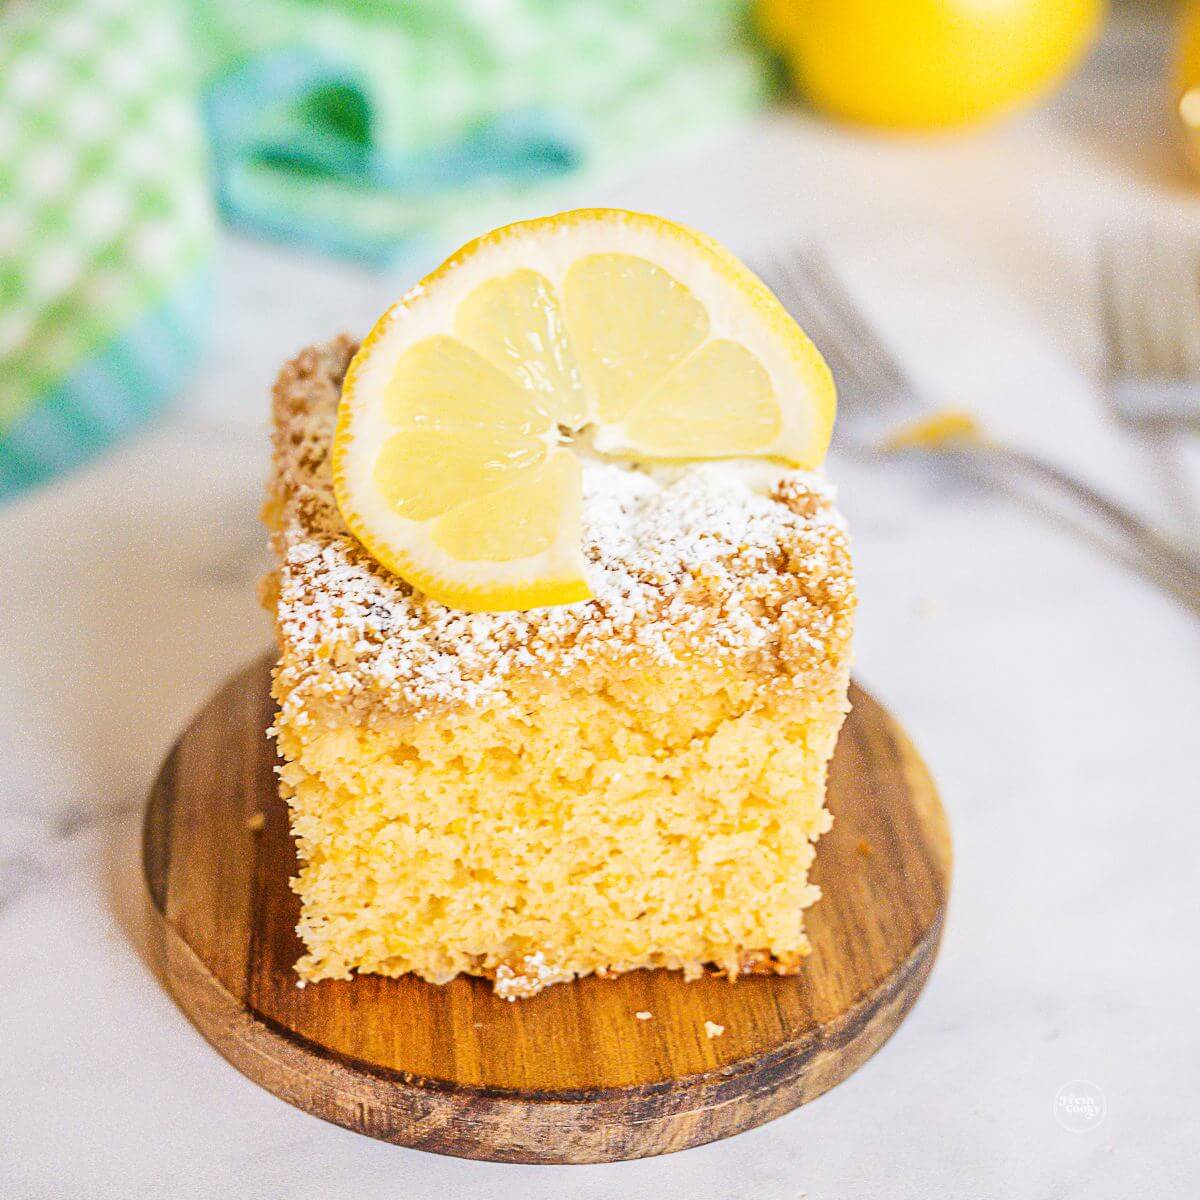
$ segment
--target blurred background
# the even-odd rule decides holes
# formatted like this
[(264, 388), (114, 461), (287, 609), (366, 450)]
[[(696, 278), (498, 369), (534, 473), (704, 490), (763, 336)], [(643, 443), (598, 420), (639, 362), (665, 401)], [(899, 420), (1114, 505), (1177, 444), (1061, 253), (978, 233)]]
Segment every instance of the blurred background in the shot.
[[(1103, 88), (1071, 85), (1040, 118), (1068, 137), (1071, 149), (1186, 197), (1187, 117), (1199, 122), (1200, 20), (1195, 5), (1122, 4), (1112, 14), (1107, 42), (1094, 50), (1109, 15), (1103, 0), (448, 0), (62, 0), (15, 2), (0, 9), (0, 156), (5, 174), (0, 230), (0, 500), (74, 465), (137, 426), (226, 356), (232, 329), (257, 365), (346, 324), (361, 330), (386, 301), (465, 239), (506, 220), (612, 196), (641, 203), (635, 180), (677, 172), (678, 188), (645, 198), (722, 236), (766, 264), (785, 239), (827, 240), (837, 193), (862, 187), (875, 192), (874, 228), (912, 229), (936, 219), (917, 181), (951, 171), (958, 186), (938, 192), (937, 206), (970, 196), (979, 221), (990, 220), (982, 171), (1002, 170), (1031, 123), (998, 133), (998, 123), (1061, 90), (1090, 52)], [(1012, 160), (1013, 180), (1050, 198), (1055, 175), (1045, 162)], [(276, 293), (263, 309), (246, 292), (258, 286)]]
[[(834, 194), (859, 187), (876, 191), (875, 224), (911, 228), (936, 216), (914, 186), (924, 173), (953, 172), (959, 185), (936, 196), (941, 206), (987, 189), (981, 174), (1014, 155), (1030, 121), (998, 133), (998, 123), (1061, 90), (1090, 52), (1103, 89), (1073, 84), (1039, 115), (1082, 154), (1186, 197), (1186, 116), (1200, 117), (1200, 24), (1194, 5), (1125, 4), (1112, 11), (1108, 41), (1094, 50), (1108, 14), (1101, 0), (529, 0), (57, 0), (36, 4), (14, 0), (0, 10), (0, 150), (5, 182), (0, 231), (0, 499), (82, 461), (161, 408), (228, 352), (230, 329), (242, 331), (257, 362), (347, 323), (361, 329), (386, 300), (466, 238), (509, 219), (606, 197), (641, 203), (634, 179), (678, 171), (679, 187), (645, 197), (768, 258), (771, 237), (827, 238)], [(1050, 198), (1054, 177), (1044, 161), (1012, 161), (1013, 180)], [(256, 282), (276, 294), (264, 311), (246, 294)], [(368, 298), (351, 306), (342, 287)]]
[[(0, 0), (0, 954), (29, 965), (20, 990), (0, 1005), (0, 1106), (21, 1150), (0, 1155), (0, 1193), (17, 1196), (329, 1195), (332, 1170), (361, 1197), (394, 1195), (395, 1163), (407, 1187), (469, 1186), (477, 1198), (510, 1194), (513, 1175), (394, 1152), (309, 1121), (243, 1083), (197, 1041), (143, 966), (137, 832), (144, 791), (170, 741), (209, 691), (271, 640), (252, 593), (269, 560), (257, 516), (266, 469), (267, 394), (281, 363), (308, 343), (367, 328), (417, 277), (467, 238), (504, 221), (585, 204), (645, 209), (702, 228), (747, 258), (793, 309), (835, 367), (842, 411), (829, 464), (854, 536), (861, 592), (860, 675), (906, 722), (944, 789), (960, 856), (951, 929), (928, 995), (888, 1051), (818, 1105), (733, 1142), (655, 1163), (571, 1175), (583, 1195), (652, 1194), (668, 1168), (697, 1198), (854, 1197), (1191, 1195), (1198, 1046), (1191, 1003), (1200, 974), (1187, 914), (1200, 814), (1193, 745), (1200, 704), (1198, 553), (1200, 476), (1200, 3), (1050, 0)], [(1108, 1097), (1107, 1123), (1094, 1135), (1065, 1132), (1051, 1116), (1057, 1088), (1089, 1079)], [(528, 1196), (557, 1195), (563, 1178), (554, 1172), (521, 1178)], [(905, 454), (882, 454), (881, 436), (908, 426)], [(956, 418), (912, 430), (911, 422), (950, 410)], [(152, 1087), (144, 1063), (172, 1064)], [(96, 1037), (62, 1038), (81, 1019)]]

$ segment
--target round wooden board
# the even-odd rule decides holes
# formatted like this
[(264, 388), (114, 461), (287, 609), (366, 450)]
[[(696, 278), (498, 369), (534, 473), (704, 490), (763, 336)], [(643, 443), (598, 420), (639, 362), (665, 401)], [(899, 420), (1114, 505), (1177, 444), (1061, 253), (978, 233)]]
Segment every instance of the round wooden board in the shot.
[[(510, 1004), (495, 997), (485, 981), (461, 978), (445, 986), (373, 976), (297, 988), (292, 966), (302, 949), (295, 934), (299, 903), (287, 884), (296, 867), (284, 804), (277, 795), (272, 745), (264, 733), (274, 717), (265, 658), (231, 680), (194, 720), (167, 759), (149, 798), (144, 831), (144, 865), (169, 987), (200, 1032), (239, 1070), (278, 1096), (329, 1121), (398, 1144), (466, 1157), (517, 1162), (574, 1163), (622, 1160), (679, 1150), (748, 1130), (815, 1098), (853, 1072), (887, 1041), (915, 1001), (933, 965), (945, 917), (952, 849), (943, 810), (923, 764), (899, 727), (875, 701), (858, 688), (831, 768), (829, 799), (836, 824), (820, 843), (814, 875), (826, 894), (806, 918), (814, 950), (798, 977), (706, 978), (687, 984), (677, 972), (646, 971), (555, 986), (533, 999)], [(717, 1039), (705, 1036), (706, 1020), (726, 1027)]]

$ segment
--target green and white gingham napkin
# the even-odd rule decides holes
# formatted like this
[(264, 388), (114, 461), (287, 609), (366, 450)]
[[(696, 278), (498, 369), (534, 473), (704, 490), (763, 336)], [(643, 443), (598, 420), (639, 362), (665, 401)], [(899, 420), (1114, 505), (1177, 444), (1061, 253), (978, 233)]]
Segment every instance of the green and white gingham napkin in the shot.
[(148, 415), (179, 386), (195, 356), (205, 315), (213, 226), (202, 144), (180, 14), (173, 0), (10, 0), (0, 4), (0, 497), (79, 461)]

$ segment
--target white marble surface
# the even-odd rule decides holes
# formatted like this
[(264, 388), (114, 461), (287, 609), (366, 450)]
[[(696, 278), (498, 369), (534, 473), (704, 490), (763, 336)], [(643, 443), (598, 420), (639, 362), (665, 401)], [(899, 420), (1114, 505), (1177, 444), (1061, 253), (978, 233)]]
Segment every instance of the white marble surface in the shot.
[[(269, 641), (252, 586), (266, 559), (255, 518), (264, 468), (264, 395), (278, 362), (307, 340), (366, 325), (401, 283), (231, 238), (224, 244), (216, 352), (174, 416), (88, 470), (0, 509), (0, 1188), (4, 1200), (393, 1197), (689, 1196), (696, 1200), (799, 1200), (1193, 1197), (1200, 1168), (1200, 1042), (1194, 1008), (1200, 974), (1194, 848), (1200, 839), (1200, 620), (1105, 554), (1063, 513), (922, 464), (831, 461), (856, 538), (861, 578), (860, 675), (907, 723), (942, 785), (957, 839), (957, 877), (945, 948), (926, 995), (893, 1041), (856, 1076), (811, 1106), (740, 1138), (660, 1160), (592, 1168), (526, 1168), (458, 1162), (375, 1143), (298, 1113), (237, 1075), (189, 1026), (148, 967), (138, 855), (140, 804), (159, 759), (189, 715), (221, 679)], [(1182, 491), (1200, 488), (1198, 446), (1177, 448), (1178, 471), (1105, 419), (1085, 257), (1092, 232), (1115, 218), (1200, 227), (1200, 190), (1181, 178), (1162, 139), (1157, 79), (1123, 67), (1110, 47), (1104, 87), (1095, 66), (1047, 111), (980, 136), (901, 144), (834, 130), (790, 111), (773, 115), (690, 158), (651, 169), (585, 199), (663, 210), (751, 251), (792, 230), (826, 243), (933, 393), (974, 403), (997, 428), (1074, 466), (1196, 536), (1200, 523)], [(1052, 1110), (1059, 1087), (1083, 1078), (1106, 1097), (1105, 1120), (1083, 1133), (1062, 1128)]]

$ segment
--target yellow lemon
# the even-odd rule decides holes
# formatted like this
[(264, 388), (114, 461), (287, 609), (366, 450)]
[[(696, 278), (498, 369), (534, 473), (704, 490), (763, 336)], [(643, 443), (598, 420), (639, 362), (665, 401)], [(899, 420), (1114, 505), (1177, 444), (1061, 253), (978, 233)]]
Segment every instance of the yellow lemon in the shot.
[(1200, 0), (1185, 0), (1179, 11), (1178, 33), (1174, 61), (1174, 85), (1178, 93), (1182, 93), (1200, 86)]
[(1068, 74), (1085, 52), (1100, 27), (1105, 9), (1104, 0), (760, 0), (760, 22), (768, 39), (784, 54), (803, 93), (818, 107), (840, 118), (881, 127), (916, 130), (962, 125), (1004, 112), (1044, 93)]
[(427, 594), (451, 606), (476, 611), (517, 609), (576, 602), (590, 595), (581, 540), (582, 455), (648, 461), (757, 456), (813, 468), (825, 457), (834, 418), (835, 394), (829, 370), (812, 344), (765, 286), (722, 247), (701, 234), (653, 216), (613, 210), (581, 210), (500, 228), (461, 249), (384, 314), (363, 343), (345, 378), (333, 451), (334, 492), (347, 525), (378, 561)]
[(1173, 66), (1173, 81), (1174, 97), (1187, 139), (1188, 151), (1194, 168), (1200, 169), (1200, 0), (1189, 0), (1181, 6), (1177, 44)]

